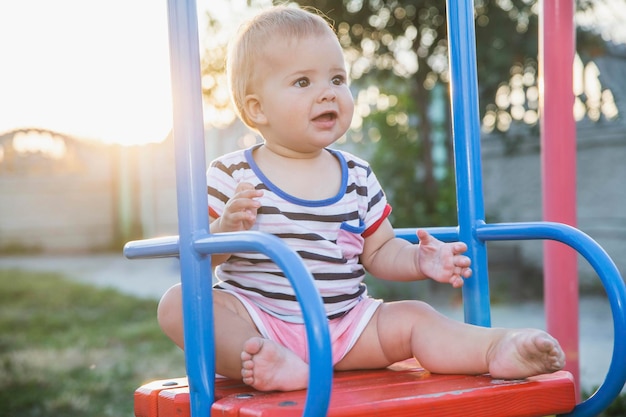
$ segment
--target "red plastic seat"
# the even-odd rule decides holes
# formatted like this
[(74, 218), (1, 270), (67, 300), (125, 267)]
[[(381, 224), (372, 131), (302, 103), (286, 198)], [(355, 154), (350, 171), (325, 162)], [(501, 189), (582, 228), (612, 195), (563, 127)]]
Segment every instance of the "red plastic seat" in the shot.
[[(576, 391), (572, 375), (566, 371), (519, 380), (505, 380), (493, 379), (487, 375), (477, 376), (431, 374), (423, 369), (414, 361), (404, 361), (384, 370), (340, 372), (335, 374), (328, 417), (365, 416), (396, 416), (485, 417), (524, 417), (553, 415), (572, 411), (576, 404)], [(218, 379), (216, 386), (216, 399), (211, 412), (211, 416), (266, 417), (302, 416), (306, 391), (286, 392), (258, 392), (239, 382), (227, 379)], [(135, 393), (135, 417), (190, 417), (189, 394), (186, 377), (152, 382), (137, 389)]]

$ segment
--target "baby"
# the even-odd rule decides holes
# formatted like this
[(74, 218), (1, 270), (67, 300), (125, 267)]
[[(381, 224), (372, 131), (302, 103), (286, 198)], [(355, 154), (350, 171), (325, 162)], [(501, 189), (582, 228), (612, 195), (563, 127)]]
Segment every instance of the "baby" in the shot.
[[(463, 242), (444, 243), (420, 229), (418, 246), (396, 237), (388, 218), (391, 209), (380, 185), (367, 162), (355, 156), (329, 147), (349, 130), (354, 108), (342, 51), (332, 27), (320, 15), (294, 7), (278, 6), (265, 10), (242, 26), (231, 44), (227, 64), (232, 97), (241, 120), (261, 135), (264, 143), (220, 157), (208, 168), (208, 198), (211, 233), (257, 230), (278, 236), (300, 255), (313, 276), (324, 305), (331, 335), (333, 366), (336, 371), (382, 368), (414, 356), (429, 372), (448, 374), (491, 374), (493, 378), (516, 379), (560, 370), (566, 360), (557, 340), (539, 329), (484, 328), (450, 320), (422, 301), (383, 302), (369, 297), (363, 281), (366, 271), (381, 279), (399, 281), (431, 279), (458, 288), (471, 276), (470, 259), (463, 254), (467, 248)], [(216, 369), (221, 375), (238, 379), (260, 391), (305, 389), (308, 382), (308, 355), (302, 314), (294, 293), (282, 271), (262, 253), (235, 253), (211, 257), (218, 282), (214, 289)], [(158, 320), (166, 335), (183, 348), (181, 287), (177, 284), (164, 295), (158, 308)]]

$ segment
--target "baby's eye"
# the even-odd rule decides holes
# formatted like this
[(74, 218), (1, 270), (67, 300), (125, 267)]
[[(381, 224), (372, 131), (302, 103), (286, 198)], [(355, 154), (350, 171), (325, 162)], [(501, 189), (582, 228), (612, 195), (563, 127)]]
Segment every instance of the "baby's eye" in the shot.
[(308, 78), (304, 77), (297, 80), (296, 81), (294, 84), (295, 86), (300, 87), (306, 87), (310, 85), (310, 82)]
[(335, 85), (341, 85), (345, 83), (346, 82), (345, 77), (341, 75), (336, 75), (338, 76), (333, 77), (332, 82)]

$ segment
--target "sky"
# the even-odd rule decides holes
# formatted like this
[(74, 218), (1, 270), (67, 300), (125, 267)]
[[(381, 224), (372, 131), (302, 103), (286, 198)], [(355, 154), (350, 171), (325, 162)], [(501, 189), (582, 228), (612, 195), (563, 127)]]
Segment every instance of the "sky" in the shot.
[[(171, 101), (166, 0), (0, 0), (0, 134), (17, 128), (38, 127), (90, 139), (127, 144), (137, 144), (162, 141), (171, 129)], [(246, 0), (198, 0), (199, 29), (201, 36), (204, 29), (202, 17), (209, 6), (216, 16), (244, 15)], [(607, 12), (608, 18), (618, 12), (626, 19), (625, 0), (614, 0), (620, 6)]]
[[(0, 5), (0, 134), (17, 128), (38, 127), (90, 139), (128, 144), (137, 144), (162, 141), (171, 129), (171, 92), (166, 0), (1, 0)], [(223, 7), (225, 0), (200, 0), (198, 4), (199, 16), (204, 16), (204, 11), (210, 2), (213, 9)]]

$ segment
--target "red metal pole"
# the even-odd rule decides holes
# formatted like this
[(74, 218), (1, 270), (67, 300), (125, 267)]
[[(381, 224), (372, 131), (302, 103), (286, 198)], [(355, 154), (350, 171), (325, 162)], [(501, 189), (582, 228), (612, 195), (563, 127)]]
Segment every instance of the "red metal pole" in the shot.
[[(576, 126), (573, 114), (574, 99), (573, 86), (573, 67), (575, 51), (574, 0), (543, 0), (540, 16), (539, 74), (540, 96), (543, 197), (543, 212), (544, 220), (576, 226)], [(554, 241), (546, 241), (544, 245), (544, 299), (548, 331), (559, 340), (567, 356), (566, 369), (573, 374), (578, 388), (580, 387), (579, 364), (579, 312), (577, 254), (571, 248)]]

